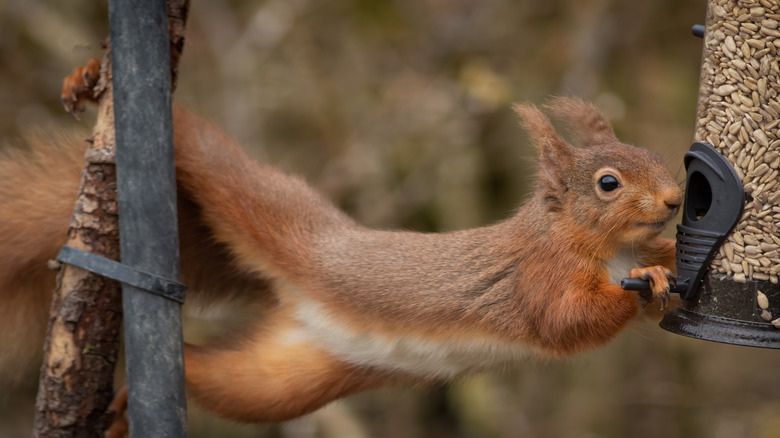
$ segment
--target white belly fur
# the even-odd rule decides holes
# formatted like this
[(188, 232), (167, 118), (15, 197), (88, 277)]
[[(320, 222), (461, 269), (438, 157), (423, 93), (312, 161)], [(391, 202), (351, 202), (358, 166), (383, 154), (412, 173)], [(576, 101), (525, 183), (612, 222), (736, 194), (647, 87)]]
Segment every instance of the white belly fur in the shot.
[(473, 371), (489, 368), (526, 358), (534, 351), (529, 347), (488, 338), (478, 338), (433, 340), (412, 336), (403, 336), (391, 337), (376, 333), (354, 332), (340, 325), (337, 319), (327, 313), (319, 303), (304, 298), (296, 303), (297, 310), (296, 317), (301, 326), (288, 335), (287, 342), (312, 342), (322, 347), (341, 360), (359, 366), (367, 366), (389, 371), (401, 371), (418, 377), (430, 379), (450, 379), (458, 375)]
[[(336, 357), (350, 364), (375, 368), (388, 371), (399, 371), (427, 379), (449, 379), (465, 373), (491, 368), (536, 355), (532, 347), (502, 341), (486, 337), (476, 337), (453, 339), (427, 339), (421, 336), (389, 336), (381, 333), (355, 332), (339, 324), (338, 318), (328, 314), (322, 305), (299, 294), (293, 294), (298, 298), (288, 304), (295, 305), (298, 327), (287, 334), (285, 341), (291, 343), (310, 342), (323, 348)], [(631, 248), (623, 248), (607, 263), (611, 283), (619, 285), (631, 269), (640, 266), (641, 255)]]
[(621, 280), (627, 277), (630, 270), (637, 267), (641, 267), (641, 254), (632, 248), (630, 247), (624, 247), (617, 251), (612, 259), (607, 262), (608, 269), (611, 283), (616, 285), (620, 285)]
[[(286, 335), (286, 343), (310, 342), (322, 347), (339, 359), (354, 365), (370, 367), (391, 371), (399, 371), (423, 378), (438, 379), (449, 379), (468, 372), (491, 368), (533, 356), (535, 352), (532, 347), (510, 343), (486, 337), (476, 337), (453, 339), (428, 339), (418, 336), (388, 336), (383, 334), (366, 332), (355, 332), (338, 323), (338, 318), (330, 315), (318, 302), (305, 298), (298, 292), (296, 301), (288, 303), (296, 306), (296, 319), (299, 326)], [(640, 266), (639, 255), (630, 248), (623, 248), (607, 263), (611, 282), (619, 285), (622, 278), (627, 277), (630, 269)]]

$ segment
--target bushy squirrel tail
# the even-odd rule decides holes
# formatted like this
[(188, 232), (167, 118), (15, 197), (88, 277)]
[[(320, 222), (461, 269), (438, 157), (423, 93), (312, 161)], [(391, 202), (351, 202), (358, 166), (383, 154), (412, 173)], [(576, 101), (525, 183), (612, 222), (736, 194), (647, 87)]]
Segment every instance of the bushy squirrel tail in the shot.
[(35, 371), (31, 365), (41, 352), (47, 323), (52, 292), (55, 284), (56, 271), (50, 269), (49, 264), (64, 243), (78, 188), (86, 145), (83, 139), (71, 133), (46, 134), (46, 135), (27, 137), (24, 147), (7, 147), (0, 151), (0, 347), (0, 387), (8, 385)]

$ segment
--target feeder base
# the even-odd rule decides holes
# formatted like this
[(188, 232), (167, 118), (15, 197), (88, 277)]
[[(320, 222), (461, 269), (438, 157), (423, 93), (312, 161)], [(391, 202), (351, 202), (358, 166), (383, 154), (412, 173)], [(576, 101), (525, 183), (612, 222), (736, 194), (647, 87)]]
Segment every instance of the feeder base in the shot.
[(775, 328), (772, 324), (743, 321), (716, 316), (703, 314), (680, 308), (676, 308), (667, 312), (660, 324), (660, 327), (670, 332), (689, 337), (716, 342), (738, 345), (768, 348), (780, 349), (780, 329)]

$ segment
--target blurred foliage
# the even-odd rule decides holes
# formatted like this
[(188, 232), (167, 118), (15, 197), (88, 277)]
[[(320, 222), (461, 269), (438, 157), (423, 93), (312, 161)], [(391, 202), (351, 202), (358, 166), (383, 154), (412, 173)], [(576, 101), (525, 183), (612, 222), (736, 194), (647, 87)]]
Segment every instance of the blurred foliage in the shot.
[[(513, 101), (543, 102), (551, 94), (575, 94), (594, 101), (612, 120), (621, 139), (661, 152), (681, 180), (681, 157), (692, 139), (701, 42), (689, 34), (690, 25), (704, 21), (705, 1), (563, 0), (283, 0), (214, 2), (193, 0), (177, 100), (222, 126), (261, 159), (303, 175), (364, 224), (376, 227), (445, 230), (481, 225), (508, 216), (533, 186), (534, 154), (509, 108)], [(636, 323), (605, 348), (570, 359), (519, 363), (506, 370), (461, 379), (445, 387), (377, 390), (335, 403), (309, 417), (283, 425), (249, 426), (222, 421), (191, 406), (191, 436), (196, 437), (598, 437), (780, 437), (780, 373), (776, 372), (780, 359), (776, 352), (695, 341), (666, 333), (649, 323)], [(60, 79), (89, 57), (101, 57), (100, 40), (107, 34), (106, 3), (83, 0), (56, 1), (0, 0), (0, 135), (8, 140), (32, 130), (91, 125), (94, 109), (75, 123), (59, 106)], [(34, 387), (0, 395), (0, 437), (28, 436)]]

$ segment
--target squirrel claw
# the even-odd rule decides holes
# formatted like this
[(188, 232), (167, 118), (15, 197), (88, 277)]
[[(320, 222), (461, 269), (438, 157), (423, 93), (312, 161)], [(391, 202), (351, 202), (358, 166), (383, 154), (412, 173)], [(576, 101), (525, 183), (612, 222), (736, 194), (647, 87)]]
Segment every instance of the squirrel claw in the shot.
[(659, 295), (659, 298), (661, 302), (660, 305), (660, 309), (662, 310), (667, 307), (670, 301), (671, 297), (670, 292), (670, 288), (666, 287), (663, 292), (663, 293)]
[(640, 278), (650, 281), (651, 293), (645, 294), (640, 293), (640, 299), (644, 307), (656, 299), (660, 301), (661, 309), (666, 308), (672, 298), (670, 292), (671, 288), (670, 284), (676, 284), (676, 280), (669, 269), (662, 266), (655, 266), (646, 268), (634, 268), (629, 273), (629, 278)]
[(666, 277), (670, 284), (676, 287), (677, 286), (677, 282), (676, 277), (670, 272), (672, 271), (667, 271), (666, 273)]
[(97, 101), (97, 96), (94, 89), (97, 84), (100, 74), (101, 63), (96, 59), (90, 59), (86, 65), (75, 67), (69, 76), (64, 79), (60, 98), (64, 108), (78, 120), (78, 113), (85, 111), (85, 101)]

